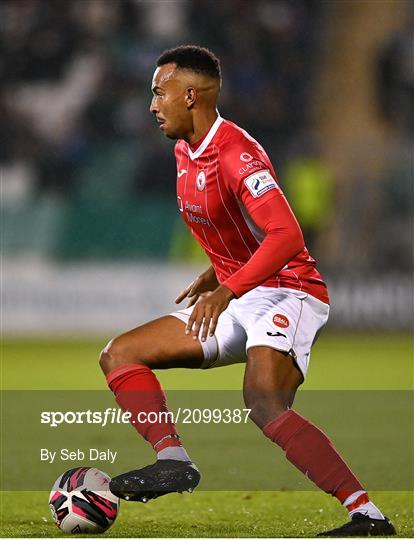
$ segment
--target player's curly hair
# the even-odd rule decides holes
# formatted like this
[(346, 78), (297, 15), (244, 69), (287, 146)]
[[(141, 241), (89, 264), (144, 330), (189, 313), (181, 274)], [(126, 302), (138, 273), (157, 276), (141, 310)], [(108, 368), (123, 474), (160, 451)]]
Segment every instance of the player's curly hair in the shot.
[(194, 45), (184, 45), (164, 51), (157, 60), (157, 67), (159, 67), (169, 63), (175, 63), (178, 68), (186, 69), (209, 76), (215, 79), (221, 80), (221, 72), (220, 61), (209, 49)]

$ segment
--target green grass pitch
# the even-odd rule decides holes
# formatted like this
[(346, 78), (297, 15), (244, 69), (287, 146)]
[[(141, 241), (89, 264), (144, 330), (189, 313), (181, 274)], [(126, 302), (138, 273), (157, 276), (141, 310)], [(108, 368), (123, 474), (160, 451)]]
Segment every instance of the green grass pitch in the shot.
[[(197, 491), (193, 494), (172, 494), (144, 505), (136, 503), (123, 503), (117, 521), (103, 536), (114, 537), (314, 537), (318, 531), (342, 524), (347, 518), (346, 514), (334, 499), (320, 492), (296, 491), (271, 491), (227, 492)], [(315, 346), (307, 379), (303, 389), (374, 390), (405, 390), (413, 388), (413, 338), (407, 334), (339, 334), (325, 333)], [(105, 389), (105, 381), (99, 370), (97, 359), (100, 350), (111, 336), (98, 340), (91, 341), (73, 340), (35, 340), (3, 339), (1, 383), (3, 389)], [(4, 537), (53, 537), (63, 536), (52, 521), (47, 504), (48, 492), (0, 492), (0, 534)], [(173, 370), (157, 373), (166, 389), (241, 389), (243, 367), (239, 365), (209, 371)], [(413, 491), (371, 492), (373, 499), (395, 523), (400, 537), (411, 537), (414, 533), (414, 500)], [(390, 455), (390, 469), (394, 460)]]

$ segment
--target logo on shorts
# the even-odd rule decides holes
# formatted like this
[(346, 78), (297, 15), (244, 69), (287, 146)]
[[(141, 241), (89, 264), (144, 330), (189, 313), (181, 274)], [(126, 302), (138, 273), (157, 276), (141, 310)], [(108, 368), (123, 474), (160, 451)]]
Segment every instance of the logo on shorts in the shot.
[(287, 328), (289, 325), (289, 321), (287, 317), (281, 314), (275, 314), (273, 318), (273, 323), (277, 326), (281, 328)]
[(286, 338), (286, 335), (280, 332), (271, 332), (267, 331), (266, 333), (268, 336), (275, 337), (280, 337), (278, 336)]

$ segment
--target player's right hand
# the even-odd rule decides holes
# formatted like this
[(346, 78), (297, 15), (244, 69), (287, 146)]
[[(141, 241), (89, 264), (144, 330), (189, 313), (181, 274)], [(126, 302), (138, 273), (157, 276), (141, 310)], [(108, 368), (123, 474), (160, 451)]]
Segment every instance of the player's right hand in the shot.
[(186, 307), (192, 307), (197, 301), (200, 295), (200, 294), (211, 291), (215, 290), (219, 285), (214, 269), (211, 265), (208, 270), (207, 270), (199, 276), (180, 293), (175, 300), (177, 304), (181, 302), (186, 298), (190, 299)]

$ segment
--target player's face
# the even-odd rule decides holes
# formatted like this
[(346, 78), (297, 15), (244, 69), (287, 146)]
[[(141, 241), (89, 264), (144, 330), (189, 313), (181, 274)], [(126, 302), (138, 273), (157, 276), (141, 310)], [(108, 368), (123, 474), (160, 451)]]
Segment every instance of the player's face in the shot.
[(159, 127), (166, 136), (173, 139), (185, 138), (191, 127), (191, 117), (186, 102), (187, 88), (184, 82), (176, 68), (175, 64), (168, 64), (159, 67), (155, 70), (152, 82), (152, 90), (153, 96), (150, 107), (150, 111), (154, 114), (158, 123)]

